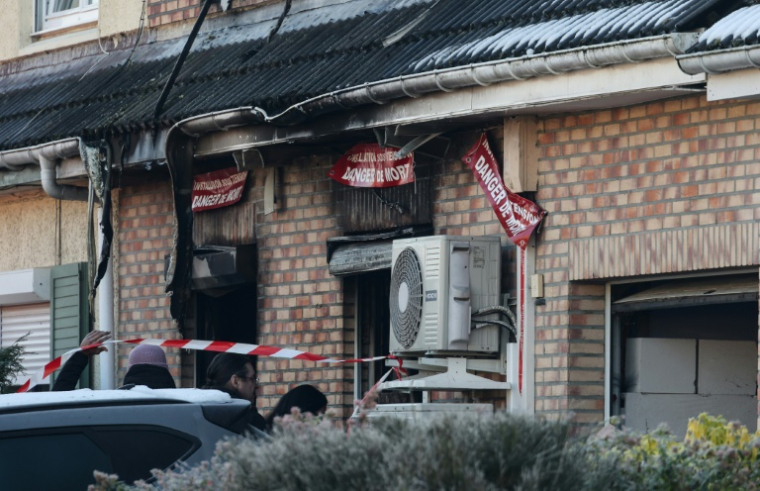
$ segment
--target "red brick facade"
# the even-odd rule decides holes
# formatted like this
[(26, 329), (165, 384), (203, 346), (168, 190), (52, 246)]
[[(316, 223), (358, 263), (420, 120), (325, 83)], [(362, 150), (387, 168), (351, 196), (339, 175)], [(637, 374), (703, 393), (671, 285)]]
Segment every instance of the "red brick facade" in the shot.
[(740, 102), (708, 103), (704, 97), (692, 97), (625, 108), (543, 119), (539, 139), (541, 149), (539, 203), (550, 212), (538, 242), (537, 272), (545, 275), (546, 305), (536, 308), (536, 367), (537, 387), (536, 413), (554, 416), (572, 409), (580, 421), (597, 422), (603, 419), (604, 399), (604, 285), (598, 280), (648, 274), (681, 272), (758, 265), (754, 221), (760, 217), (760, 143), (756, 124), (760, 104)]
[[(200, 0), (148, 0), (148, 19), (150, 27), (155, 27), (163, 25), (195, 19), (198, 15), (202, 1)], [(230, 10), (235, 9), (240, 9), (258, 6), (263, 4), (272, 3), (273, 0), (230, 0)], [(213, 4), (209, 10), (209, 14), (212, 15), (219, 12), (219, 4)]]
[[(170, 185), (168, 181), (126, 187), (120, 191), (118, 202), (118, 225), (117, 234), (118, 254), (114, 258), (118, 272), (118, 338), (151, 337), (167, 339), (178, 338), (178, 332), (173, 326), (169, 310), (169, 300), (164, 293), (164, 257), (170, 253), (174, 230), (173, 223), (173, 203)], [(181, 362), (179, 350), (167, 350), (167, 361), (176, 380), (180, 383)], [(123, 379), (128, 363), (127, 356), (131, 349), (121, 345), (118, 349), (118, 384)], [(192, 386), (192, 380), (182, 380), (182, 386)]]
[[(345, 281), (331, 276), (328, 270), (326, 239), (343, 234), (337, 225), (332, 189), (335, 184), (326, 176), (332, 161), (324, 159), (309, 159), (308, 163), (296, 163), (280, 170), (282, 202), (275, 213), (267, 215), (262, 214), (263, 204), (257, 207), (257, 236), (259, 252), (259, 299), (258, 330), (260, 343), (307, 350), (313, 353), (339, 357), (353, 357), (354, 325), (354, 307), (350, 292), (345, 292)], [(470, 235), (501, 234), (501, 227), (471, 172), (459, 158), (478, 136), (473, 132), (458, 139), (459, 146), (450, 152), (451, 158), (433, 172), (435, 234)], [(353, 401), (353, 366), (328, 367), (309, 362), (262, 359), (259, 363), (259, 377), (263, 386), (259, 407), (272, 407), (280, 395), (299, 383), (311, 382), (326, 393), (331, 406), (343, 405), (348, 413)], [(264, 171), (255, 175), (253, 200), (263, 200)], [(493, 402), (496, 407), (505, 407), (505, 394), (482, 394), (485, 402)], [(433, 394), (432, 400), (462, 400), (460, 393), (441, 392)], [(512, 285), (507, 278), (505, 284)]]
[[(261, 344), (290, 347), (321, 355), (341, 358), (353, 356), (353, 338), (346, 332), (346, 318), (353, 314), (344, 307), (342, 281), (330, 275), (327, 268), (326, 239), (339, 234), (332, 202), (331, 182), (326, 175), (331, 162), (312, 161), (304, 165), (294, 165), (280, 169), (277, 211), (269, 215), (263, 215), (263, 202), (257, 207), (256, 216), (259, 259), (258, 339)], [(274, 406), (281, 395), (296, 385), (309, 382), (327, 395), (330, 407), (352, 405), (353, 369), (348, 366), (334, 366), (299, 360), (279, 360), (263, 358), (259, 360), (259, 379), (262, 385), (258, 405), (263, 408)], [(261, 203), (264, 196), (264, 171), (255, 172), (253, 199)]]
[[(550, 212), (537, 241), (536, 272), (544, 275), (546, 304), (535, 309), (535, 407), (537, 414), (555, 418), (572, 410), (579, 422), (596, 423), (604, 418), (605, 314), (605, 282), (615, 278), (757, 265), (757, 239), (749, 228), (760, 215), (760, 141), (755, 128), (760, 103), (707, 103), (704, 98), (692, 97), (633, 107), (540, 119), (538, 137), (540, 149), (538, 203)], [(355, 308), (345, 281), (329, 275), (325, 240), (342, 233), (337, 224), (332, 181), (326, 177), (332, 157), (300, 159), (278, 170), (277, 211), (263, 215), (265, 169), (254, 171), (247, 199), (254, 202), (259, 265), (257, 340), (262, 344), (291, 347), (334, 357), (353, 356)], [(123, 189), (120, 199), (119, 242), (120, 336), (141, 335), (175, 337), (163, 291), (164, 256), (169, 252), (173, 230), (169, 182)], [(458, 159), (477, 136), (474, 132), (456, 135), (448, 159), (433, 171), (433, 223), (436, 234), (502, 236), (507, 251), (513, 251), (471, 171)], [(259, 408), (271, 408), (282, 394), (299, 383), (313, 383), (327, 394), (330, 406), (350, 411), (353, 398), (353, 366), (327, 366), (310, 362), (260, 359), (258, 370), (262, 385)], [(512, 258), (506, 257), (504, 287), (514, 293)], [(491, 393), (481, 398), (503, 408), (505, 394)], [(462, 393), (436, 393), (432, 400), (462, 400)], [(169, 353), (174, 375), (179, 375), (180, 354)], [(192, 386), (192, 377), (186, 377), (181, 385)], [(749, 245), (741, 245), (742, 234), (746, 235)], [(734, 243), (741, 244), (729, 252), (725, 248)], [(122, 347), (120, 367), (125, 366)]]

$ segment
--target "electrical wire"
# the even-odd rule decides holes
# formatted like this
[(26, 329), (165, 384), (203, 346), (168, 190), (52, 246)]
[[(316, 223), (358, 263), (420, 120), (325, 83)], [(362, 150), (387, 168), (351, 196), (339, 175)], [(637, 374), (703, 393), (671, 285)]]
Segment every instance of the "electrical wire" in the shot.
[(167, 98), (192, 47), (195, 39), (204, 21), (210, 7), (216, 0), (205, 0), (197, 18), (181, 52), (177, 59), (170, 75), (169, 76), (156, 104), (154, 111), (154, 120), (157, 120), (162, 111)]
[(517, 325), (517, 320), (513, 312), (509, 308), (502, 306), (492, 306), (483, 308), (476, 311), (471, 314), (472, 317), (478, 317), (493, 314), (499, 314), (507, 316), (513, 325)]
[(517, 342), (517, 333), (515, 327), (506, 322), (495, 320), (485, 320), (483, 321), (475, 321), (475, 329), (479, 329), (490, 325), (494, 325), (506, 328), (510, 336), (509, 342), (513, 343)]

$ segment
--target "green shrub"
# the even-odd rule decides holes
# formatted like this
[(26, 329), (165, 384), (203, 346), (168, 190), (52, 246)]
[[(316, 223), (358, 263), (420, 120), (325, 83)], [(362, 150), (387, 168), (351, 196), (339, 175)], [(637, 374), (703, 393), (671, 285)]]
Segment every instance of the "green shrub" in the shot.
[(749, 433), (747, 429), (739, 424), (727, 422), (722, 418), (704, 414), (690, 420), (684, 442), (677, 442), (671, 433), (663, 427), (650, 434), (639, 434), (627, 431), (590, 439), (588, 446), (594, 454), (606, 460), (615, 459), (622, 488), (640, 490), (760, 490), (760, 467), (758, 463), (758, 450), (760, 446), (760, 437)]
[(493, 490), (749, 490), (760, 489), (760, 468), (757, 464), (760, 447), (760, 437), (739, 425), (705, 415), (690, 421), (686, 439), (680, 443), (664, 428), (647, 435), (607, 427), (594, 435), (573, 437), (573, 428), (569, 422), (551, 422), (499, 412), (494, 415), (449, 416), (413, 422), (391, 419), (373, 421), (371, 426), (350, 427), (349, 431), (327, 418), (303, 417), (299, 414), (286, 418), (270, 440), (265, 442), (240, 437), (220, 443), (214, 459), (197, 467), (167, 472), (156, 472), (156, 482), (152, 485), (138, 483), (132, 488), (119, 484), (116, 476), (100, 475), (96, 490), (156, 489), (171, 490), (335, 491), (360, 489), (364, 491)]
[[(167, 490), (260, 490), (264, 491), (375, 490), (442, 490), (473, 491), (506, 489), (533, 490), (560, 490), (609, 489), (613, 487), (614, 469), (603, 461), (590, 462), (585, 445), (574, 445), (568, 422), (544, 422), (503, 413), (490, 416), (446, 417), (420, 422), (393, 420), (374, 421), (371, 427), (352, 427), (348, 432), (326, 420), (302, 420), (285, 425), (266, 443), (243, 438), (226, 441), (219, 445), (215, 459), (208, 465), (179, 472), (157, 473), (156, 487)], [(114, 480), (101, 475), (101, 489), (116, 489)], [(151, 486), (137, 484), (138, 489), (151, 489)]]
[(25, 335), (19, 339), (11, 346), (0, 348), (0, 393), (6, 393), (11, 391), (16, 377), (20, 374), (24, 372), (24, 368), (21, 362), (22, 358), (26, 352), (25, 348), (19, 343), (29, 335)]

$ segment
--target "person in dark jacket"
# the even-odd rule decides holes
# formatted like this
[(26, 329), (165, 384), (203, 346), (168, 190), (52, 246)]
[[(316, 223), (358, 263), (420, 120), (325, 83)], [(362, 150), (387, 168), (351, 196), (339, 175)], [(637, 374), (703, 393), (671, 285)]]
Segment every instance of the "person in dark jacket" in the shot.
[(264, 431), (266, 427), (266, 422), (256, 409), (256, 389), (258, 385), (255, 370), (255, 358), (231, 353), (221, 353), (214, 357), (207, 370), (206, 383), (203, 388), (219, 390), (228, 394), (233, 397), (250, 401), (251, 407), (248, 418), (248, 423), (258, 430)]
[[(130, 352), (129, 361), (129, 368), (124, 379), (124, 385), (143, 385), (153, 389), (176, 388), (176, 384), (168, 369), (164, 352), (159, 346), (139, 345)], [(74, 390), (82, 373), (86, 368), (90, 357), (107, 350), (106, 346), (100, 346), (74, 353), (62, 368), (57, 377), (52, 391), (67, 391)], [(111, 338), (111, 333), (100, 331), (93, 331), (87, 334), (79, 345), (83, 347), (104, 342)]]
[(175, 389), (176, 385), (172, 376), (171, 376), (163, 349), (157, 346), (149, 345), (138, 345), (130, 352), (129, 359), (129, 367), (123, 381), (123, 385), (143, 385), (153, 389)]
[(295, 407), (299, 408), (302, 413), (310, 413), (314, 415), (323, 414), (327, 408), (327, 400), (326, 396), (313, 386), (305, 384), (296, 387), (292, 389), (283, 396), (275, 407), (266, 418), (267, 429), (271, 430), (274, 424), (275, 418), (291, 414), (292, 409)]

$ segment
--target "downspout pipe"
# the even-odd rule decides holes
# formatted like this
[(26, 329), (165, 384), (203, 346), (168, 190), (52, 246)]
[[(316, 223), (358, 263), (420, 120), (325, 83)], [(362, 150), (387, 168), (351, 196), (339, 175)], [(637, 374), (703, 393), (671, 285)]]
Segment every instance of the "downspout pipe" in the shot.
[(25, 165), (39, 165), (42, 188), (46, 194), (55, 199), (77, 201), (88, 201), (88, 189), (83, 187), (59, 184), (57, 180), (56, 171), (58, 163), (65, 158), (72, 157), (80, 157), (80, 138), (72, 138), (21, 149), (0, 152), (0, 169), (4, 168), (13, 171), (21, 170)]
[[(99, 330), (114, 334), (114, 298), (113, 275), (113, 260), (112, 256), (108, 258), (107, 269), (98, 287), (98, 326)], [(101, 354), (99, 367), (100, 375), (100, 388), (104, 390), (110, 390), (115, 388), (115, 370), (116, 360), (115, 355), (116, 349), (113, 347)], [(105, 240), (105, 236), (101, 231), (99, 235), (101, 250), (104, 246)], [(102, 223), (104, 207), (100, 207), (100, 217)]]

